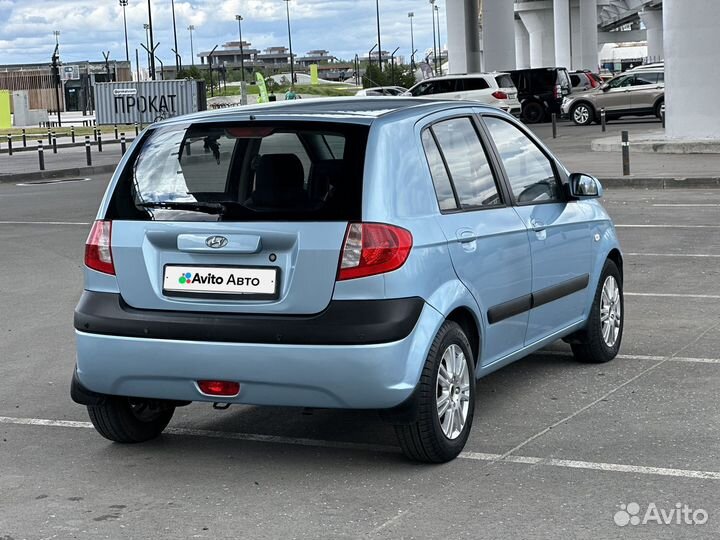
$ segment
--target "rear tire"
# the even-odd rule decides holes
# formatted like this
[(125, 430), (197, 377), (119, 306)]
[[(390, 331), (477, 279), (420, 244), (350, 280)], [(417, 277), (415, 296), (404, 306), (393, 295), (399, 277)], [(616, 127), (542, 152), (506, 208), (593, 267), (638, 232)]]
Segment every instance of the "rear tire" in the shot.
[(396, 425), (395, 430), (403, 453), (412, 460), (429, 463), (442, 463), (454, 459), (464, 448), (472, 425), (475, 401), (475, 385), (474, 362), (469, 342), (461, 327), (453, 321), (446, 321), (437, 333), (429, 352), (418, 384), (417, 395), (417, 417), (414, 422), (408, 425)]
[(100, 405), (87, 406), (91, 421), (96, 430), (105, 438), (118, 443), (139, 443), (153, 439), (160, 435), (170, 421), (175, 411), (175, 406), (158, 400), (147, 400), (115, 396), (107, 396)]
[(533, 101), (527, 103), (522, 106), (522, 118), (525, 123), (529, 124), (533, 124), (541, 122), (545, 116), (545, 108), (540, 103)]
[(611, 361), (618, 354), (622, 339), (624, 323), (624, 306), (622, 277), (615, 263), (608, 259), (605, 263), (592, 306), (586, 329), (577, 335), (576, 339), (571, 345), (572, 351), (575, 358), (580, 361), (590, 363), (603, 363)]
[(664, 104), (664, 99), (661, 99), (655, 106), (655, 115), (658, 119), (662, 120), (662, 111)]

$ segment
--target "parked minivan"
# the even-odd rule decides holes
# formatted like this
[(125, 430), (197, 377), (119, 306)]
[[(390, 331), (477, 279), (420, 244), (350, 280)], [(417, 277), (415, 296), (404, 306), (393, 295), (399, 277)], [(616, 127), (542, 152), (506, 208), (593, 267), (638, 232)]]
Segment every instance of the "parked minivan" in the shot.
[(157, 123), (145, 130), (123, 157), (107, 189), (86, 244), (83, 291), (74, 318), (78, 357), (71, 387), (72, 399), (86, 406), (93, 425), (102, 436), (120, 443), (138, 443), (159, 436), (178, 408), (192, 402), (380, 410), (382, 418), (393, 423), (403, 452), (414, 460), (443, 463), (459, 455), (468, 438), (475, 412), (475, 380), (560, 339), (570, 343), (577, 360), (606, 363), (617, 355), (623, 334), (623, 261), (612, 221), (597, 199), (603, 192), (596, 178), (570, 172), (517, 119), (496, 108), (460, 101), (375, 97), (289, 102), (201, 113)]
[(550, 67), (546, 68), (533, 68), (513, 70), (508, 71), (518, 91), (518, 96), (522, 109), (521, 117), (524, 122), (532, 124), (549, 120), (552, 113), (560, 115), (563, 99), (572, 93), (572, 85), (570, 77), (566, 68), (558, 67)]
[(442, 99), (456, 99), (469, 100), (493, 106), (515, 115), (520, 115), (520, 103), (517, 98), (517, 89), (508, 73), (478, 73), (476, 74), (450, 75), (428, 79), (418, 83), (408, 90), (405, 95), (416, 97), (426, 97), (430, 96)]

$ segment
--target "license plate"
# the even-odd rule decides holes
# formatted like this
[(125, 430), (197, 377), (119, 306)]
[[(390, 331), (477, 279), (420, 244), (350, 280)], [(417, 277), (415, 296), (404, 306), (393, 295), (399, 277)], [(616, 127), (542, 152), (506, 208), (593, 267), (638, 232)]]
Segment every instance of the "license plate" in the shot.
[(216, 295), (225, 296), (242, 296), (246, 298), (266, 299), (277, 298), (279, 289), (279, 268), (196, 266), (167, 265), (164, 270), (163, 291), (171, 295), (208, 296)]

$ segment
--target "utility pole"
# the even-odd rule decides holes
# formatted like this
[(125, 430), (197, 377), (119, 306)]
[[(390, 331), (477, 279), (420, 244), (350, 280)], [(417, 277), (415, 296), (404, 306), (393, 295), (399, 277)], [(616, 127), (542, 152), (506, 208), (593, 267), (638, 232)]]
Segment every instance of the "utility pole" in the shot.
[(378, 57), (379, 63), (378, 63), (380, 71), (382, 71), (382, 51), (381, 40), (380, 21), (379, 0), (376, 0), (376, 9), (377, 27), (378, 49)]
[(437, 76), (437, 50), (436, 41), (437, 39), (435, 21), (435, 0), (429, 0), (431, 7), (432, 18), (433, 36), (433, 53), (435, 69), (434, 70)]
[(294, 65), (294, 61), (292, 47), (291, 31), (290, 18), (289, 6), (290, 0), (283, 0), (286, 2), (287, 18), (288, 34), (290, 57), (291, 84), (291, 88), (295, 84)]
[(193, 31), (195, 30), (195, 26), (193, 25), (189, 25), (188, 28), (187, 28), (190, 34), (191, 54), (191, 64), (194, 68), (194, 57), (193, 36)]
[(439, 75), (442, 75), (442, 46), (440, 28), (440, 12), (439, 7), (435, 4), (434, 9), (436, 14), (437, 24), (437, 31), (438, 49), (438, 53), (440, 57), (439, 61), (440, 71)]
[(60, 105), (60, 94), (59, 89), (61, 85), (60, 73), (59, 71), (60, 67), (59, 48), (59, 31), (53, 31), (56, 39), (56, 46), (52, 58), (52, 63), (51, 65), (55, 90), (56, 103), (58, 122), (58, 127), (62, 127)]
[[(175, 10), (175, 4), (173, 0), (171, 2), (172, 15), (173, 23), (174, 45), (175, 52), (178, 50), (177, 33), (176, 21)], [(177, 52), (175, 53), (176, 75), (180, 71), (180, 67), (179, 56)]]
[(123, 9), (124, 30), (125, 38), (126, 60), (129, 64), (130, 61), (129, 55), (128, 34), (127, 28), (126, 7), (128, 6), (129, 0), (119, 0), (119, 4)]
[(150, 47), (151, 53), (150, 57), (151, 63), (150, 70), (151, 68), (151, 79), (154, 80), (156, 76), (155, 71), (155, 59), (152, 53), (155, 49), (153, 33), (152, 16), (152, 11), (151, 0), (148, 0), (148, 19), (149, 29)]
[(238, 23), (240, 50), (241, 75), (241, 81), (245, 83), (244, 55), (243, 43), (242, 36), (242, 30), (241, 25), (243, 18), (240, 14), (236, 15), (236, 19)]
[(414, 28), (413, 26), (414, 12), (409, 12), (408, 15), (409, 20), (410, 18), (411, 32), (411, 67), (414, 71), (415, 67), (414, 54), (415, 49), (414, 44)]
[(214, 97), (213, 74), (213, 55), (215, 51), (218, 47), (218, 45), (216, 45), (208, 55), (208, 61), (210, 77), (210, 83), (211, 97)]

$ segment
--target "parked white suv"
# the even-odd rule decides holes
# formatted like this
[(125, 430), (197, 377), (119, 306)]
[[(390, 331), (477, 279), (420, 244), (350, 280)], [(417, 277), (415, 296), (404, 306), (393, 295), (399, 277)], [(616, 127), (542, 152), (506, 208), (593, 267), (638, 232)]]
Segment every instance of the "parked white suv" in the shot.
[(521, 110), (521, 105), (517, 98), (517, 90), (509, 73), (483, 73), (443, 76), (425, 80), (410, 88), (405, 95), (411, 95), (417, 97), (438, 97), (446, 99), (470, 100), (497, 107), (512, 114), (519, 115)]

